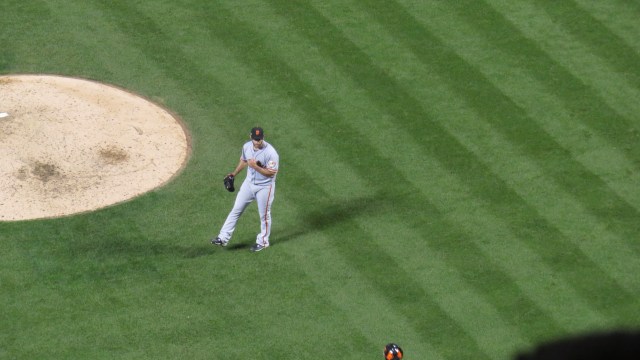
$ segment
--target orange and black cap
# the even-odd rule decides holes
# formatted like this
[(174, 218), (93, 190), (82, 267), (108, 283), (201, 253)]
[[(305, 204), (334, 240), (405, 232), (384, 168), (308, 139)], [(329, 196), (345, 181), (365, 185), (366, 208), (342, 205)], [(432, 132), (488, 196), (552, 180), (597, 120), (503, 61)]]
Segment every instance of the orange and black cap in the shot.
[(254, 140), (262, 140), (264, 137), (264, 132), (262, 128), (260, 127), (253, 127), (251, 131), (251, 138)]

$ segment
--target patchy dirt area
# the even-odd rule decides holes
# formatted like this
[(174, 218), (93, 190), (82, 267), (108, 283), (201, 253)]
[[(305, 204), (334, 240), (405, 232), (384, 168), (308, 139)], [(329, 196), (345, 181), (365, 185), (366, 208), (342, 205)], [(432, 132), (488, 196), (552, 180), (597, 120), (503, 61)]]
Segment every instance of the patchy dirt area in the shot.
[(81, 79), (44, 75), (0, 75), (0, 221), (12, 221), (56, 217), (94, 210), (125, 201), (166, 184), (186, 165), (190, 152), (189, 135), (181, 121), (161, 107), (141, 97), (113, 86)]

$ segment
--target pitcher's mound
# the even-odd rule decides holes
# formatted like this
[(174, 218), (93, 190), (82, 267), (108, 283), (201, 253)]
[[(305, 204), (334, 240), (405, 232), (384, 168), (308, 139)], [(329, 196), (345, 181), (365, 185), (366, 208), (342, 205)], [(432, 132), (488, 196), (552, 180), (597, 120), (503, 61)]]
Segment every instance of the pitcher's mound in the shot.
[(186, 164), (190, 150), (188, 136), (180, 121), (164, 109), (138, 96), (112, 86), (80, 79), (55, 76), (25, 75), (0, 76), (0, 221), (35, 219), (63, 216), (97, 209), (130, 199), (165, 184)]

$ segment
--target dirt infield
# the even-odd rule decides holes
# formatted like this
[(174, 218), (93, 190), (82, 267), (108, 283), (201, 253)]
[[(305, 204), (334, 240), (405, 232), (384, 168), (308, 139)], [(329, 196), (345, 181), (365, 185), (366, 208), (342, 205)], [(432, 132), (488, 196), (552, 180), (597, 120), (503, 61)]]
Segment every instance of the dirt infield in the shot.
[(183, 124), (168, 111), (149, 101), (116, 87), (82, 79), (43, 75), (0, 76), (0, 222), (64, 216), (98, 209), (127, 200), (164, 185), (184, 167), (190, 154), (189, 136)]

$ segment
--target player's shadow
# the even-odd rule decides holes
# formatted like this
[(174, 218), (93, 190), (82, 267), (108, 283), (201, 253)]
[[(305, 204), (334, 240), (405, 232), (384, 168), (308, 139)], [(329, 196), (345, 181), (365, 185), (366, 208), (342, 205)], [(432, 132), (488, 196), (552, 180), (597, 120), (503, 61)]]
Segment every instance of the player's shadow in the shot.
[(250, 243), (237, 243), (229, 245), (226, 248), (229, 250), (235, 251), (236, 250), (241, 250), (250, 248), (253, 244), (254, 243), (248, 244)]
[(325, 205), (313, 207), (313, 210), (303, 213), (301, 217), (303, 219), (296, 225), (284, 230), (279, 234), (274, 234), (274, 243), (282, 243), (293, 240), (308, 234), (322, 231), (337, 226), (361, 216), (377, 214), (385, 211), (392, 200), (388, 196), (380, 195), (350, 199), (346, 199), (341, 202), (333, 202)]
[[(378, 193), (373, 196), (345, 199), (341, 201), (330, 200), (326, 200), (325, 203), (310, 207), (308, 211), (303, 212), (298, 223), (292, 226), (286, 226), (282, 232), (272, 233), (272, 245), (276, 246), (279, 244), (294, 240), (311, 233), (323, 231), (332, 227), (351, 221), (357, 217), (382, 213), (389, 210), (389, 206), (394, 202), (400, 201), (407, 196), (412, 196), (408, 193)], [(233, 251), (240, 250), (245, 250), (251, 247), (254, 243), (238, 242), (227, 245), (225, 249)]]
[(128, 257), (137, 258), (169, 255), (189, 259), (197, 258), (211, 255), (211, 245), (201, 245), (197, 246), (168, 244), (150, 241), (148, 239), (140, 237), (134, 237), (132, 238), (119, 238), (111, 239), (107, 242), (103, 241), (97, 242), (92, 241), (91, 239), (70, 243), (68, 253), (73, 256), (106, 257), (112, 257), (123, 258)]

